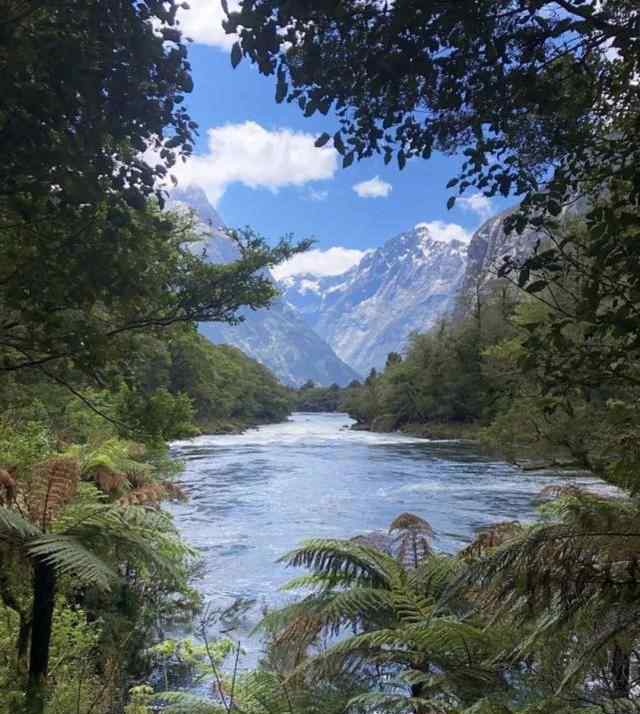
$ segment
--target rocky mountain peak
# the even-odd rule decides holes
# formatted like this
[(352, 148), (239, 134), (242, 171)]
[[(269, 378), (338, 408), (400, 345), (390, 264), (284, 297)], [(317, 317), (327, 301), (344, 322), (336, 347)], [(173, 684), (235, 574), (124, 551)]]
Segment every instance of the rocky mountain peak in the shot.
[(401, 350), (411, 332), (426, 330), (453, 306), (453, 299), (462, 279), (466, 263), (466, 245), (462, 234), (434, 230), (433, 224), (421, 224), (390, 239), (382, 247), (366, 254), (360, 263), (342, 275), (320, 278), (307, 275), (297, 275), (282, 284), (285, 299), (301, 313), (309, 325), (330, 344), (339, 356), (363, 375), (372, 367), (382, 368), (389, 352)]
[[(284, 383), (299, 386), (310, 379), (321, 385), (339, 384), (344, 386), (359, 376), (354, 370), (338, 358), (330, 346), (308, 326), (299, 314), (282, 299), (276, 299), (270, 308), (257, 311), (245, 310), (241, 312), (244, 321), (233, 326), (222, 323), (203, 323), (199, 325), (199, 331), (216, 344), (229, 344), (238, 348), (267, 367)], [(239, 258), (238, 246), (225, 234), (225, 225), (218, 213), (209, 202), (204, 192), (198, 186), (173, 190), (167, 204), (168, 210), (193, 211), (199, 221), (196, 227), (201, 240), (193, 245), (193, 250), (204, 254), (206, 260), (215, 263), (227, 263)]]

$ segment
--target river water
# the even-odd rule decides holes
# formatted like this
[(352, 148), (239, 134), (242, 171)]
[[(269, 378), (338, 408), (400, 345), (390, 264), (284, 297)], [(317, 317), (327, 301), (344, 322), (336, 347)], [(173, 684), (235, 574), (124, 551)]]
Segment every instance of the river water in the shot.
[(435, 548), (450, 552), (469, 540), (476, 528), (498, 521), (533, 518), (537, 495), (546, 484), (568, 482), (591, 485), (596, 481), (585, 475), (560, 475), (547, 472), (526, 473), (505, 463), (480, 456), (473, 445), (450, 441), (434, 442), (397, 434), (378, 434), (348, 430), (352, 422), (347, 415), (297, 413), (286, 423), (264, 427), (238, 435), (201, 437), (173, 444), (173, 453), (186, 464), (181, 480), (191, 499), (172, 508), (177, 525), (187, 540), (201, 551), (204, 562), (204, 576), (197, 584), (208, 602), (224, 608), (240, 598), (253, 602), (243, 619), (235, 624), (234, 636), (241, 640), (247, 653), (244, 664), (255, 664), (260, 642), (249, 634), (264, 608), (284, 602), (288, 597), (279, 591), (280, 586), (297, 573), (275, 563), (278, 558), (305, 539), (323, 537), (346, 538), (376, 530), (385, 530), (396, 516), (408, 510), (429, 521), (435, 530)]

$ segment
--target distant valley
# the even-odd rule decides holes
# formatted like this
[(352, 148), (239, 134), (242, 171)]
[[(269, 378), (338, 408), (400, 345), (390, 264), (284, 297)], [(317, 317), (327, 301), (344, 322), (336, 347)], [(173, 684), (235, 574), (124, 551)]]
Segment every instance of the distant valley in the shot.
[[(411, 333), (426, 331), (445, 315), (466, 310), (476, 289), (488, 286), (503, 255), (529, 251), (537, 236), (532, 232), (515, 237), (505, 235), (504, 224), (507, 211), (485, 222), (469, 241), (464, 234), (436, 231), (428, 224), (422, 223), (390, 239), (381, 247), (366, 254), (360, 263), (341, 275), (325, 276), (299, 273), (277, 282), (282, 294), (269, 310), (243, 312), (244, 322), (237, 326), (215, 323), (202, 324), (199, 330), (213, 342), (232, 344), (270, 368), (283, 383), (299, 386), (310, 379), (321, 386), (336, 383), (341, 386), (367, 375), (371, 368), (382, 368), (390, 351), (403, 352)], [(189, 187), (174, 191), (170, 206), (193, 209), (201, 221), (200, 230), (208, 259), (218, 262), (232, 261), (238, 254), (235, 246), (224, 233), (224, 223), (200, 188)]]

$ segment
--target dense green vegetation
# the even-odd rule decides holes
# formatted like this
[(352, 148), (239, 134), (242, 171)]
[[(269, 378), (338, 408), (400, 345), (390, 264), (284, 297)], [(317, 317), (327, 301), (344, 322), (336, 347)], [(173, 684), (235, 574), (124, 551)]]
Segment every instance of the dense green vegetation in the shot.
[[(235, 349), (213, 346), (195, 332), (197, 321), (236, 322), (240, 307), (266, 307), (277, 293), (264, 271), (302, 247), (283, 242), (273, 249), (249, 231), (236, 235), (241, 258), (228, 266), (206, 263), (190, 245), (199, 238), (186, 217), (163, 212), (164, 195), (158, 186), (176, 160), (189, 154), (196, 127), (181, 104), (192, 86), (186, 50), (175, 21), (178, 2), (6, 2), (0, 11), (0, 63), (3, 79), (0, 136), (3, 158), (0, 188), (0, 713), (94, 714), (137, 711), (129, 689), (150, 678), (155, 668), (153, 646), (162, 641), (164, 628), (190, 616), (199, 599), (188, 583), (197, 558), (177, 533), (161, 503), (184, 496), (172, 479), (179, 468), (167, 457), (166, 439), (281, 419), (289, 413), (289, 396), (270, 373)], [(146, 148), (156, 152), (158, 161), (149, 166), (141, 157)]]
[[(589, 239), (582, 223), (574, 220), (564, 226), (565, 233), (574, 243), (573, 261), (560, 273), (540, 268), (534, 291), (523, 291), (505, 279), (491, 282), (491, 291), (478, 293), (476, 304), (467, 306), (465, 319), (444, 321), (428, 333), (414, 336), (403, 360), (391, 359), (381, 375), (373, 375), (342, 405), (356, 420), (377, 430), (406, 429), (415, 433), (465, 435), (471, 425), (476, 427), (474, 436), (511, 460), (527, 459), (539, 463), (567, 465), (588, 470), (633, 490), (627, 469), (635, 469), (635, 449), (629, 448), (640, 428), (635, 377), (637, 353), (622, 330), (610, 330), (604, 341), (587, 337), (594, 325), (574, 323), (568, 316), (582, 311), (594, 286), (595, 274), (602, 285), (612, 279), (596, 259), (584, 256), (584, 241)], [(606, 350), (607, 356), (595, 354), (597, 350)], [(558, 329), (559, 314), (565, 315)]]
[(296, 390), (293, 395), (294, 403), (294, 410), (304, 412), (338, 412), (345, 411), (345, 405), (348, 398), (351, 394), (361, 386), (359, 381), (354, 381), (344, 388), (340, 388), (336, 383), (328, 387), (316, 386), (313, 381), (309, 381)]
[[(240, 649), (231, 641), (209, 642), (208, 627), (219, 614), (201, 611), (201, 646), (166, 639), (167, 629), (200, 609), (189, 579), (197, 558), (180, 538), (161, 503), (183, 497), (163, 441), (229, 422), (281, 419), (290, 399), (267, 372), (234, 350), (210, 346), (195, 333), (196, 321), (236, 321), (239, 307), (261, 308), (275, 296), (264, 271), (298, 249), (284, 242), (272, 250), (251, 233), (240, 235), (241, 260), (225, 266), (205, 264), (188, 249), (192, 234), (184, 220), (161, 211), (163, 196), (156, 186), (179, 157), (189, 155), (195, 126), (182, 105), (193, 84), (173, 0), (4, 3), (0, 17), (0, 63), (4, 87), (0, 118), (0, 519), (0, 705), (1, 714), (148, 714), (155, 709), (184, 713), (291, 714), (364, 712), (412, 714), (624, 714), (638, 710), (640, 512), (638, 379), (640, 303), (639, 117), (640, 13), (635, 0), (521, 0), (472, 2), (245, 0), (227, 25), (241, 32), (231, 58), (235, 65), (245, 56), (277, 79), (277, 100), (296, 100), (306, 115), (336, 109), (340, 129), (332, 138), (346, 165), (378, 152), (404, 166), (408, 159), (463, 149), (467, 160), (451, 185), (524, 198), (511, 223), (516, 230), (531, 222), (545, 236), (524, 261), (506, 260), (500, 272), (504, 287), (471, 305), (466, 319), (415, 337), (406, 357), (392, 356), (385, 370), (350, 388), (345, 404), (361, 422), (483, 424), (486, 439), (515, 455), (531, 450), (585, 466), (625, 490), (609, 498), (575, 489), (547, 493), (538, 523), (489, 526), (459, 555), (433, 553), (429, 523), (405, 513), (392, 522), (388, 537), (310, 541), (285, 557), (285, 563), (311, 571), (290, 586), (310, 593), (264, 619), (268, 653), (258, 671), (239, 674)], [(185, 670), (210, 680), (212, 694), (206, 701), (172, 690), (173, 675)], [(341, 405), (336, 390), (309, 389), (298, 398), (310, 408)], [(584, 203), (580, 222), (558, 221), (564, 203)], [(153, 167), (140, 158), (149, 147), (160, 157)]]
[[(397, 0), (393, 3), (247, 0), (228, 17), (227, 29), (240, 33), (231, 61), (250, 60), (261, 73), (275, 77), (277, 100), (297, 103), (306, 116), (335, 111), (338, 125), (318, 138), (318, 146), (333, 140), (345, 166), (378, 153), (403, 168), (410, 159), (429, 158), (434, 150), (464, 153), (465, 161), (448, 186), (460, 194), (473, 187), (487, 195), (519, 195), (521, 204), (506, 223), (517, 232), (530, 225), (540, 231), (540, 243), (522, 260), (507, 256), (497, 272), (503, 286), (490, 293), (481, 283), (461, 322), (446, 321), (426, 335), (416, 335), (402, 361), (394, 357), (381, 375), (372, 374), (344, 405), (360, 422), (377, 428), (482, 425), (484, 439), (514, 458), (535, 455), (588, 468), (624, 490), (608, 498), (574, 490), (547, 493), (538, 524), (499, 524), (483, 531), (465, 551), (450, 558), (429, 552), (429, 525), (407, 513), (391, 526), (399, 541), (312, 541), (286, 557), (288, 563), (311, 571), (292, 585), (310, 593), (266, 621), (273, 634), (273, 691), (287, 690), (287, 712), (309, 711), (309, 703), (333, 692), (322, 711), (482, 714), (555, 714), (638, 711), (638, 561), (640, 550), (638, 499), (640, 316), (639, 98), (640, 14), (635, 0), (527, 0), (458, 2)], [(326, 636), (338, 633), (342, 639), (327, 644)], [(575, 206), (571, 222), (563, 208)]]

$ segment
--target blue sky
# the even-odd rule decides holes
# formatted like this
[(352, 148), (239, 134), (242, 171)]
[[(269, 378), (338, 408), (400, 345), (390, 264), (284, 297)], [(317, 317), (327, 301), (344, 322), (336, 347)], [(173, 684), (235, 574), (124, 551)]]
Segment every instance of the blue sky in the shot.
[(432, 226), (434, 232), (456, 230), (451, 223), (470, 234), (488, 216), (505, 205), (474, 194), (450, 211), (446, 208), (448, 180), (455, 175), (460, 159), (436, 154), (430, 161), (411, 160), (401, 172), (394, 161), (387, 167), (380, 158), (367, 159), (343, 170), (335, 150), (330, 145), (321, 150), (313, 147), (314, 138), (325, 130), (331, 133), (338, 127), (330, 115), (304, 118), (297, 105), (274, 103), (274, 79), (263, 77), (246, 60), (233, 70), (228, 56), (232, 39), (225, 36), (220, 27), (222, 13), (217, 0), (190, 0), (191, 10), (181, 12), (184, 32), (195, 40), (190, 48), (195, 88), (187, 103), (191, 114), (201, 128), (194, 159), (177, 173), (181, 183), (195, 183), (203, 187), (228, 226), (249, 225), (271, 241), (290, 233), (296, 238), (315, 238), (319, 252), (288, 268), (291, 273), (315, 265), (320, 273), (338, 272), (349, 267), (363, 251), (378, 247), (387, 239), (424, 221)]

